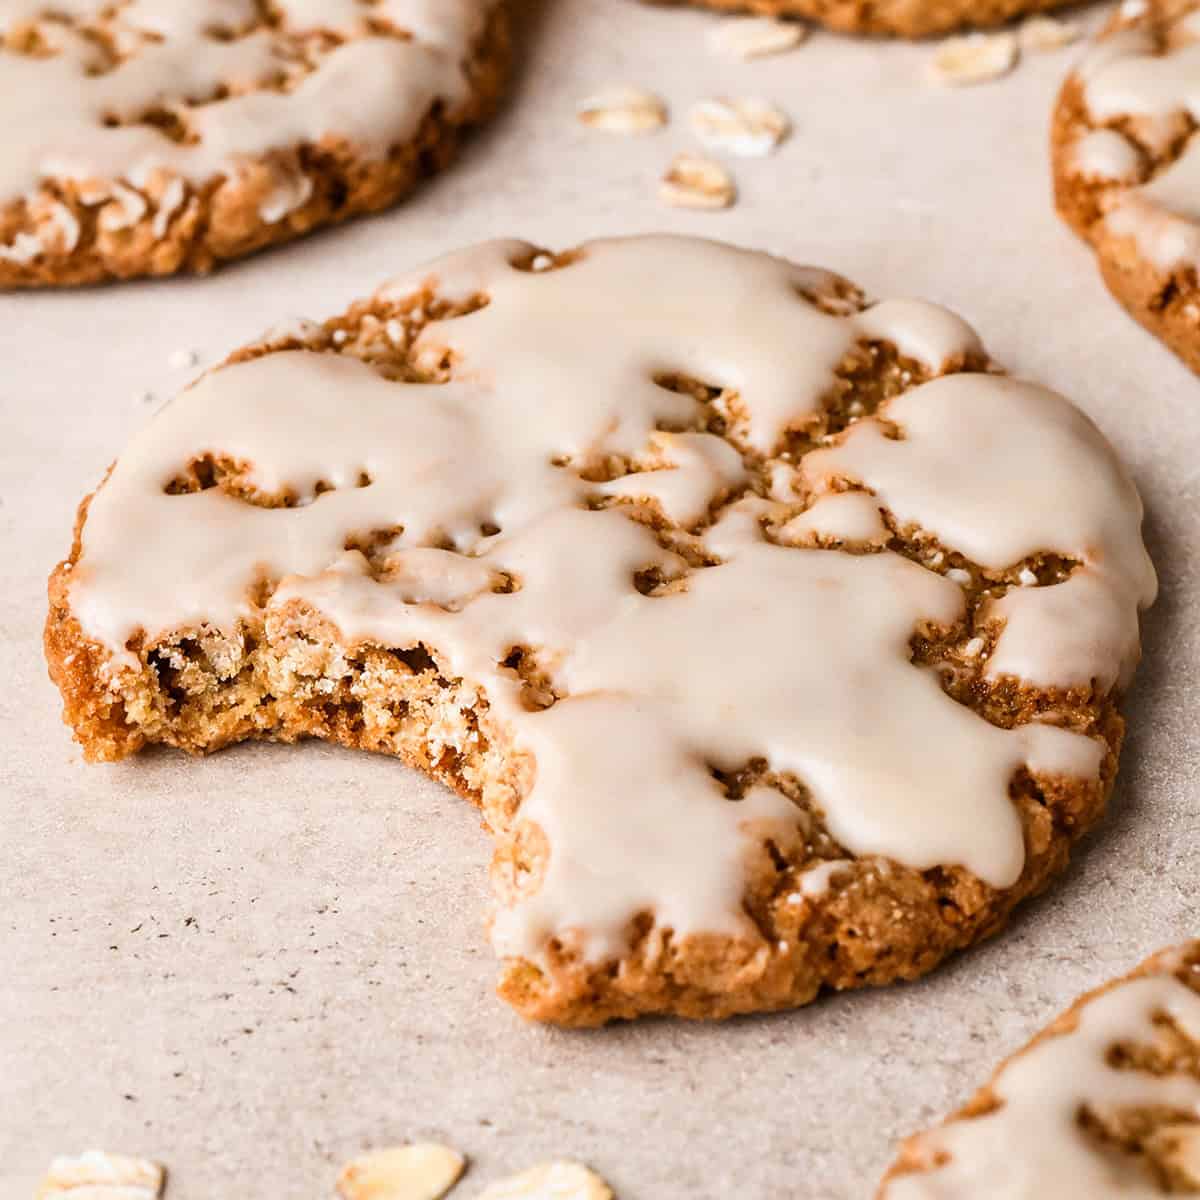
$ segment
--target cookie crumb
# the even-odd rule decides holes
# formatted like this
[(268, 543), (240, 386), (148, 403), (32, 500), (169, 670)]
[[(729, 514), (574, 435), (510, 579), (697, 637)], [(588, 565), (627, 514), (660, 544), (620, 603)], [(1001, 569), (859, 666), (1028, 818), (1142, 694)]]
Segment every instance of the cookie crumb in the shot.
[(157, 1200), (162, 1194), (165, 1177), (163, 1166), (148, 1160), (93, 1150), (74, 1157), (59, 1157), (54, 1159), (35, 1193), (34, 1200)]
[(736, 186), (730, 172), (713, 160), (687, 153), (681, 153), (674, 158), (661, 182), (659, 195), (664, 202), (674, 207), (713, 210), (725, 209), (732, 206), (736, 198)]
[(466, 1158), (451, 1147), (434, 1143), (421, 1143), (383, 1149), (366, 1154), (347, 1162), (339, 1174), (335, 1186), (340, 1200), (439, 1200), (457, 1183), (465, 1168)]
[(1031, 16), (1024, 21), (1019, 30), (1018, 39), (1020, 50), (1027, 52), (1045, 52), (1062, 48), (1076, 41), (1080, 35), (1080, 28), (1077, 22), (1063, 20), (1043, 14)]
[(807, 37), (809, 28), (797, 21), (784, 21), (769, 17), (745, 17), (724, 20), (711, 30), (708, 39), (710, 49), (719, 54), (735, 57), (744, 61), (784, 52), (799, 46)]
[(169, 354), (168, 365), (173, 370), (185, 369), (196, 366), (200, 357), (195, 350), (180, 348)]
[(976, 84), (993, 80), (1009, 73), (1015, 66), (1018, 56), (1017, 36), (1008, 32), (991, 34), (976, 33), (945, 39), (937, 49), (929, 65), (929, 75), (935, 83), (955, 86)]
[(693, 133), (709, 149), (724, 151), (742, 157), (765, 157), (774, 152), (791, 131), (791, 123), (787, 115), (766, 100), (751, 98), (717, 98), (700, 101), (691, 108), (689, 120)]
[(617, 85), (597, 93), (582, 101), (577, 110), (578, 120), (589, 127), (619, 134), (635, 134), (649, 132), (662, 127), (667, 123), (667, 110), (663, 101), (653, 93), (633, 85)]
[(583, 1165), (568, 1161), (557, 1161), (536, 1166), (516, 1176), (494, 1183), (481, 1194), (478, 1200), (613, 1200), (613, 1192), (600, 1177)]

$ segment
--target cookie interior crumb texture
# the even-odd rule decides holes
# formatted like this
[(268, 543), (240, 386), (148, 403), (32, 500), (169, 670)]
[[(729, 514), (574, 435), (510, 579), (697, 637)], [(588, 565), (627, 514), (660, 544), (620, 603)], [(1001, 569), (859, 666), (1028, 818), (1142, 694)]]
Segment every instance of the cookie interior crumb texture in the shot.
[(73, 549), (51, 578), (46, 653), (70, 723), (90, 760), (117, 760), (155, 742), (203, 753), (249, 738), (321, 738), (399, 756), (477, 804), (494, 837), (492, 942), (504, 962), (501, 995), (528, 1017), (574, 1025), (661, 1011), (704, 1018), (804, 1004), (821, 992), (914, 977), (1002, 926), (1014, 905), (1064, 868), (1072, 843), (1099, 819), (1115, 775), (1123, 727), (1117, 704), (1139, 658), (1138, 613), (1155, 595), (1136, 490), (1095, 426), (1060, 396), (1000, 375), (964, 322), (925, 301), (867, 302), (851, 283), (822, 271), (699, 239), (659, 237), (593, 243), (561, 255), (517, 242), (489, 243), (430, 265), (321, 325), (303, 324), (238, 352), (159, 412), (80, 508)]
[(921, 38), (971, 28), (986, 28), (1000, 25), (1023, 15), (1064, 7), (1071, 0), (645, 0), (649, 3), (664, 5), (696, 5), (726, 13), (744, 13), (772, 17), (808, 19), (838, 32), (891, 35), (908, 38)]
[(1200, 7), (1195, 0), (1149, 0), (1145, 4), (1122, 5), (1060, 92), (1053, 120), (1052, 149), (1055, 196), (1060, 215), (1095, 249), (1103, 278), (1112, 293), (1140, 323), (1166, 343), (1191, 369), (1200, 373), (1200, 212), (1195, 205), (1200, 186), (1200, 143), (1195, 137), (1200, 106)]
[(0, 287), (79, 284), (114, 278), (203, 270), (334, 222), (387, 207), (453, 158), (464, 128), (486, 117), (497, 104), (510, 57), (507, 0), (382, 0), (367, 7), (353, 0), (213, 0), (50, 3), (46, 0), (3, 0), (0, 4), (0, 90), (6, 102), (5, 134), (0, 151)]
[(878, 1200), (1009, 1200), (1013, 1197), (1086, 1197), (1090, 1200), (1145, 1200), (1168, 1195), (1200, 1195), (1200, 941), (1156, 954), (1130, 974), (1087, 995), (1001, 1067), (986, 1086), (940, 1128), (908, 1139), (878, 1193)]

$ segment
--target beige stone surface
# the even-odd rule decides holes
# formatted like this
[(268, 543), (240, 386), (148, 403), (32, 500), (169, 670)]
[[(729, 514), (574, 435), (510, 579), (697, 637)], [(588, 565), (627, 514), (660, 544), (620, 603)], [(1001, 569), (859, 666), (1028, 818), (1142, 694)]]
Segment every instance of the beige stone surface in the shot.
[[(473, 1159), (463, 1198), (540, 1160), (564, 1157), (591, 1163), (625, 1200), (678, 1200), (735, 1195), (751, 1200), (854, 1200), (868, 1195), (896, 1140), (962, 1101), (995, 1065), (1077, 994), (1200, 927), (1190, 911), (1197, 873), (1197, 667), (1200, 663), (1200, 383), (1109, 299), (1086, 252), (1052, 215), (1045, 144), (1050, 106), (1072, 52), (1029, 56), (1010, 77), (972, 89), (934, 89), (923, 77), (929, 49), (815, 36), (794, 52), (746, 63), (711, 54), (705, 39), (715, 17), (612, 0), (527, 0), (529, 48), (514, 103), (449, 172), (400, 210), (239, 265), (214, 277), (55, 295), (0, 296), (0, 540), (6, 560), (0, 597), (0, 1033), (0, 1199), (26, 1200), (52, 1156), (97, 1146), (166, 1162), (171, 1200), (329, 1196), (340, 1163), (368, 1148), (419, 1140), (449, 1141)], [(205, 365), (284, 317), (333, 313), (394, 271), (477, 238), (503, 233), (565, 246), (594, 235), (662, 229), (708, 233), (838, 269), (882, 294), (921, 294), (963, 311), (1013, 370), (1059, 387), (1094, 416), (1130, 463), (1149, 507), (1148, 535), (1165, 587), (1147, 625), (1147, 659), (1128, 705), (1132, 728), (1114, 811), (1064, 881), (999, 939), (918, 985), (833, 999), (798, 1013), (706, 1027), (659, 1021), (585, 1034), (527, 1027), (490, 994), (496, 970), (482, 932), (488, 840), (465, 804), (393, 763), (320, 747), (244, 747), (199, 763), (159, 752), (113, 767), (85, 767), (60, 721), (39, 648), (46, 574), (66, 547), (75, 504), (154, 406), (195, 374), (173, 354), (194, 349)], [(665, 209), (655, 195), (661, 171), (676, 151), (696, 148), (681, 114), (698, 98), (762, 94), (789, 112), (796, 131), (773, 159), (736, 162), (739, 205), (718, 213)], [(676, 116), (668, 130), (634, 139), (604, 137), (575, 120), (576, 102), (615, 78), (660, 92)]]

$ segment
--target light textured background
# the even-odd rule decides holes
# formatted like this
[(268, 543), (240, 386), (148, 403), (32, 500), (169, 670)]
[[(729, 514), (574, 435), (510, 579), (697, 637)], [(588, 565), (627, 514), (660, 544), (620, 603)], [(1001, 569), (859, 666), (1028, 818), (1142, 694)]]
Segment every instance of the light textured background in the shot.
[[(1049, 209), (1045, 141), (1050, 102), (1073, 51), (1031, 58), (1009, 79), (971, 90), (937, 91), (921, 75), (930, 49), (817, 36), (793, 55), (746, 65), (713, 59), (703, 39), (712, 17), (614, 0), (527, 0), (526, 59), (514, 103), (450, 172), (402, 209), (201, 279), (52, 295), (0, 297), (0, 537), (5, 559), (0, 604), (0, 814), (0, 1198), (25, 1200), (50, 1156), (93, 1146), (146, 1154), (170, 1164), (172, 1200), (327, 1197), (338, 1162), (366, 1147), (408, 1137), (445, 1137), (477, 1164), (458, 1194), (471, 1200), (484, 1181), (548, 1155), (577, 1155), (597, 1165), (625, 1200), (850, 1200), (868, 1196), (895, 1140), (963, 1099), (990, 1068), (1078, 992), (1196, 929), (1188, 903), (1200, 865), (1195, 839), (1198, 471), (1199, 383), (1109, 301), (1085, 252)], [(655, 229), (710, 233), (844, 271), (878, 295), (922, 294), (963, 311), (1012, 370), (1059, 387), (1095, 417), (1131, 464), (1149, 508), (1148, 533), (1165, 589), (1146, 626), (1147, 659), (1127, 707), (1133, 722), (1114, 813), (1052, 896), (1027, 908), (1006, 935), (915, 986), (831, 999), (799, 1013), (705, 1027), (658, 1020), (584, 1035), (525, 1026), (491, 995), (495, 970), (482, 931), (488, 842), (467, 806), (392, 762), (323, 748), (244, 747), (201, 762), (156, 752), (116, 767), (85, 767), (63, 726), (39, 649), (46, 574), (68, 545), (73, 509), (135, 428), (193, 372), (169, 367), (172, 351), (195, 348), (207, 364), (286, 315), (328, 315), (394, 272), (473, 239), (512, 233), (560, 247), (594, 235)], [(690, 141), (682, 115), (695, 97), (760, 92), (791, 111), (797, 132), (777, 158), (737, 166), (743, 201), (727, 214), (687, 214), (659, 208), (653, 188), (662, 163)], [(610, 79), (648, 83), (669, 98), (678, 119), (667, 132), (643, 139), (608, 138), (576, 126), (574, 102)]]

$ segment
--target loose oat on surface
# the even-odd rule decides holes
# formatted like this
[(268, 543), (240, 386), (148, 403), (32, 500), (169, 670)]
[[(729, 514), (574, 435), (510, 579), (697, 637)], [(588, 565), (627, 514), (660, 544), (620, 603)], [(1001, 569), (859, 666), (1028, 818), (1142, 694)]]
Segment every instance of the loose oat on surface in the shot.
[(1017, 36), (1008, 32), (992, 34), (969, 34), (947, 39), (935, 51), (928, 67), (930, 78), (935, 82), (948, 85), (968, 85), (991, 81), (1009, 73), (1016, 64), (1018, 56)]
[(604, 1181), (588, 1168), (578, 1163), (566, 1161), (557, 1161), (539, 1165), (508, 1179), (492, 1184), (479, 1196), (477, 1200), (613, 1200), (613, 1193)]
[(714, 210), (728, 208), (735, 202), (737, 194), (734, 178), (727, 169), (713, 160), (689, 153), (680, 153), (671, 162), (660, 184), (659, 195), (664, 202), (674, 207)]
[(722, 21), (709, 32), (709, 45), (715, 52), (745, 60), (774, 55), (794, 48), (802, 43), (808, 35), (808, 28), (799, 21), (784, 21), (769, 17), (738, 17)]
[(419, 1143), (372, 1151), (348, 1162), (339, 1173), (336, 1183), (336, 1190), (340, 1200), (440, 1200), (456, 1185), (466, 1166), (466, 1158), (451, 1147), (434, 1143)]
[(74, 1157), (62, 1157), (54, 1160), (38, 1188), (33, 1200), (157, 1200), (161, 1196), (165, 1180), (165, 1172), (159, 1164), (143, 1159), (93, 1150)]
[(594, 94), (580, 103), (577, 112), (578, 119), (589, 127), (615, 133), (632, 134), (649, 132), (665, 126), (667, 119), (667, 109), (660, 97), (644, 89), (630, 85), (620, 85)]
[(745, 157), (764, 157), (774, 152), (790, 132), (791, 123), (787, 115), (768, 101), (754, 98), (720, 98), (699, 101), (690, 109), (689, 120), (692, 131), (708, 149), (726, 152)]

